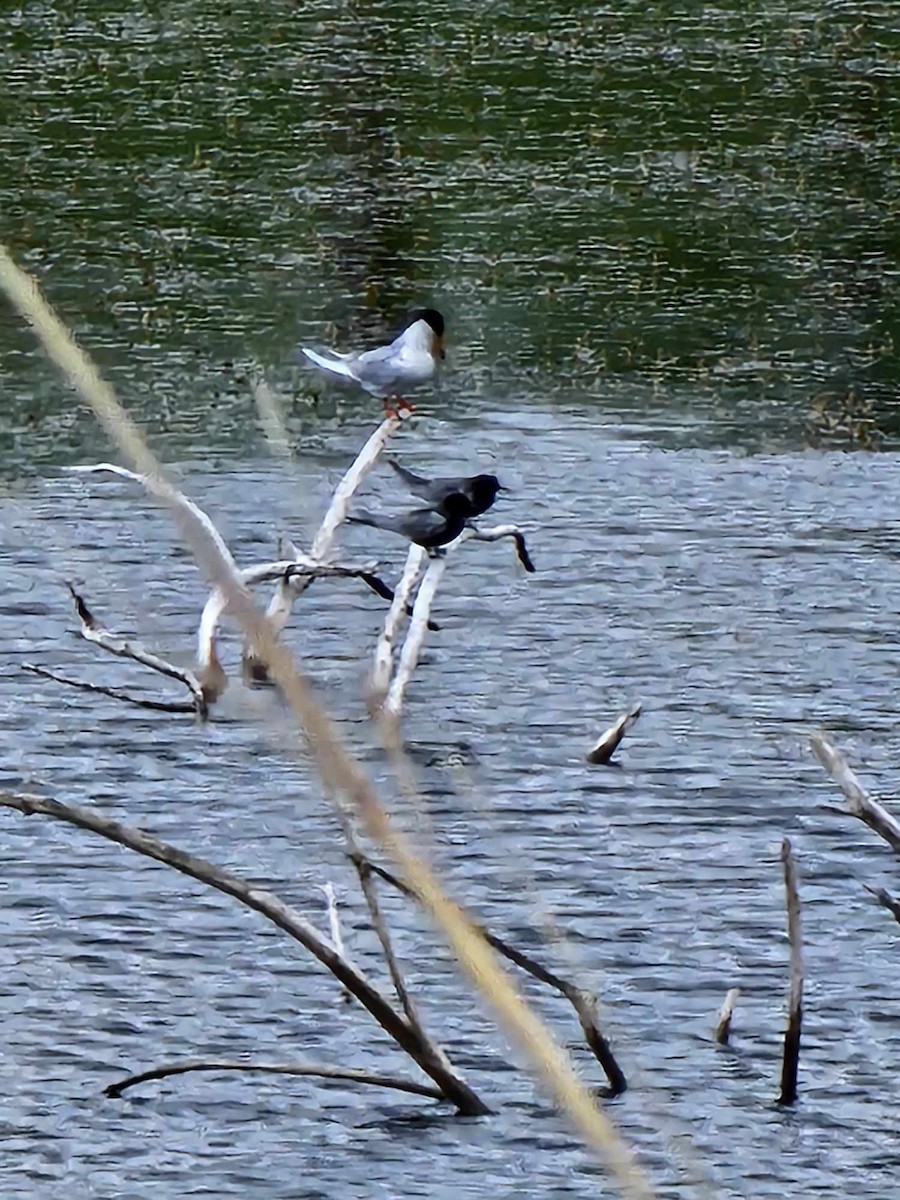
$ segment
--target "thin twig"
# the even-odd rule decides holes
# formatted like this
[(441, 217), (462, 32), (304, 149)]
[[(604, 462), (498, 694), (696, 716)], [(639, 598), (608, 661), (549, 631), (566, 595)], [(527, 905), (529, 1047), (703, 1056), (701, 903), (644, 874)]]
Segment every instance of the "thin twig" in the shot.
[(158, 1066), (123, 1078), (107, 1086), (103, 1094), (110, 1098), (118, 1098), (127, 1090), (142, 1083), (194, 1072), (248, 1072), (310, 1077), (358, 1083), (392, 1089), (440, 1100), (446, 1099), (439, 1089), (400, 1077), (382, 1075), (349, 1068), (339, 1068), (316, 1064), (286, 1064), (224, 1060), (184, 1060)]
[(900, 854), (900, 822), (883, 806), (872, 798), (863, 787), (836, 745), (824, 735), (818, 733), (811, 736), (810, 741), (813, 752), (844, 793), (849, 812), (869, 826), (891, 846), (895, 853)]
[(801, 911), (796, 868), (790, 840), (784, 837), (781, 852), (784, 873), (791, 965), (788, 1023), (785, 1036), (781, 1080), (781, 1087), (778, 1103), (787, 1106), (794, 1104), (797, 1098), (797, 1085), (801, 1036), (804, 971), (803, 967)]
[(885, 888), (872, 888), (867, 886), (867, 890), (878, 900), (879, 904), (891, 912), (897, 922), (900, 923), (900, 901), (893, 896)]
[(642, 710), (640, 703), (634, 705), (625, 713), (618, 718), (614, 725), (605, 731), (591, 750), (587, 754), (586, 761), (592, 764), (607, 764), (610, 760), (623, 739), (625, 734), (636, 722)]
[[(324, 885), (320, 885), (326, 899), (327, 909), (331, 939), (338, 953), (342, 955), (345, 953), (336, 893), (333, 883), (329, 881)], [(343, 988), (342, 995), (344, 1002), (350, 1002), (352, 998), (351, 994)]]
[(95, 684), (82, 680), (78, 680), (30, 663), (21, 663), (21, 669), (34, 674), (85, 692), (104, 695), (140, 708), (171, 713), (196, 713), (196, 706), (192, 701), (159, 701), (134, 695), (119, 688)]
[(461, 538), (491, 542), (507, 538), (513, 539), (515, 545), (518, 558), (526, 572), (534, 573), (536, 569), (528, 549), (524, 535), (518, 527), (510, 524), (497, 526), (483, 530), (471, 523), (464, 532)]
[(483, 1115), (489, 1111), (488, 1107), (454, 1070), (449, 1070), (444, 1056), (435, 1056), (429, 1044), (423, 1042), (417, 1030), (401, 1017), (361, 971), (326, 939), (300, 914), (286, 905), (270, 892), (260, 889), (208, 862), (161, 840), (143, 830), (108, 819), (91, 809), (67, 804), (45, 797), (17, 794), (0, 789), (0, 805), (28, 815), (39, 814), (88, 830), (129, 849), (173, 868), (232, 897), (265, 917), (312, 953), (372, 1015), (378, 1023), (434, 1081), (446, 1097), (467, 1115)]
[[(568, 1000), (578, 1016), (587, 1043), (603, 1069), (609, 1082), (608, 1096), (616, 1096), (627, 1090), (627, 1081), (607, 1041), (600, 1031), (597, 1021), (596, 998), (566, 980), (489, 929), (486, 925), (480, 923), (475, 926), (488, 943), (498, 952), (534, 978), (556, 990)], [(366, 860), (371, 871), (404, 895), (418, 903), (423, 903), (415, 890), (391, 872), (370, 860)]]
[[(360, 576), (370, 589), (382, 598), (392, 603), (396, 592), (378, 576), (373, 574), (364, 574)], [(441, 626), (430, 618), (428, 624), (429, 631), (436, 632), (440, 631)], [(413, 608), (408, 602), (405, 606), (405, 616), (412, 617)]]
[(192, 672), (173, 664), (145, 648), (141, 643), (128, 640), (110, 630), (98, 621), (76, 589), (69, 582), (68, 586), (80, 623), (80, 635), (86, 640), (114, 656), (130, 660), (184, 684), (193, 696), (193, 709), (202, 720), (208, 715), (208, 706), (201, 683)]
[(721, 1008), (717, 1025), (715, 1031), (715, 1041), (721, 1045), (727, 1045), (729, 1041), (733, 1015), (736, 1003), (740, 995), (740, 989), (735, 987), (728, 990)]

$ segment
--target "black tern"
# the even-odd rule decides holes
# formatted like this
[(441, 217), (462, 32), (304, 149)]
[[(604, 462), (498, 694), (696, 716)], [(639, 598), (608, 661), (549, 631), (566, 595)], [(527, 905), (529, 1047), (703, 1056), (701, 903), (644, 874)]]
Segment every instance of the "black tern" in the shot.
[(462, 494), (469, 502), (468, 518), (473, 519), (483, 514), (494, 504), (498, 491), (503, 488), (495, 475), (481, 474), (471, 477), (427, 479), (417, 475), (392, 459), (387, 459), (391, 466), (402, 480), (409, 491), (427, 501), (430, 506), (440, 512), (447, 498), (454, 494)]
[(396, 533), (431, 552), (455, 540), (461, 534), (469, 519), (470, 503), (467, 497), (460, 493), (452, 493), (444, 498), (441, 513), (427, 507), (393, 514), (370, 513), (362, 508), (346, 519), (351, 522), (362, 524)]

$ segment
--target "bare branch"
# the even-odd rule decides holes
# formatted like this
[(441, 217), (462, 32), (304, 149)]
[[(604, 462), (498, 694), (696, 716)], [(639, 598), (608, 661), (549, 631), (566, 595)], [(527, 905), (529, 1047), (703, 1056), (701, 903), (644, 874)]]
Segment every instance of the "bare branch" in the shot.
[[(310, 556), (314, 562), (321, 563), (327, 558), (339, 527), (345, 521), (353, 496), (377, 462), (390, 437), (400, 427), (401, 419), (396, 416), (386, 418), (371, 435), (342, 479), (334, 493), (328, 509), (311, 547)], [(290, 581), (283, 581), (274, 594), (267, 610), (267, 614), (276, 635), (282, 631), (290, 618), (294, 602), (311, 584), (313, 576), (298, 576)], [(267, 669), (250, 648), (244, 647), (244, 674), (261, 681), (267, 677)]]
[(439, 1089), (400, 1077), (388, 1076), (347, 1068), (338, 1068), (316, 1064), (286, 1064), (224, 1060), (184, 1060), (159, 1066), (118, 1080), (104, 1089), (104, 1095), (110, 1098), (118, 1098), (128, 1089), (143, 1083), (192, 1072), (248, 1072), (310, 1077), (358, 1083), (392, 1089), (440, 1100), (446, 1099)]
[(376, 646), (371, 687), (372, 698), (375, 705), (381, 705), (388, 690), (393, 664), (393, 647), (402, 622), (403, 615), (408, 612), (410, 598), (427, 560), (425, 549), (411, 543), (404, 570), (395, 592), (381, 633)]
[(715, 1032), (715, 1040), (718, 1044), (727, 1045), (729, 1041), (732, 1021), (735, 1006), (740, 994), (740, 989), (735, 987), (728, 990), (721, 1009)]
[(490, 1110), (469, 1086), (424, 1044), (418, 1033), (388, 1002), (355, 965), (337, 951), (303, 916), (283, 903), (270, 892), (262, 890), (202, 859), (173, 846), (140, 829), (111, 820), (88, 808), (65, 804), (50, 798), (0, 791), (0, 806), (16, 810), (26, 815), (41, 814), (90, 831), (131, 850), (165, 864), (232, 897), (265, 917), (312, 953), (372, 1015), (378, 1023), (435, 1082), (446, 1097), (467, 1115), (482, 1115)]
[(496, 526), (483, 531), (471, 523), (464, 532), (461, 538), (492, 542), (506, 538), (510, 538), (514, 541), (518, 558), (526, 572), (534, 573), (536, 569), (528, 550), (524, 535), (518, 527), (510, 524)]
[[(599, 1029), (596, 1010), (596, 998), (558, 975), (492, 931), (484, 923), (475, 925), (490, 946), (529, 975), (553, 988), (567, 999), (576, 1012), (588, 1045), (607, 1076), (609, 1084), (608, 1096), (616, 1096), (627, 1090), (627, 1081), (607, 1041)], [(367, 859), (369, 869), (404, 895), (421, 905), (422, 901), (413, 888), (388, 870)]]
[[(327, 910), (331, 940), (339, 954), (344, 955), (344, 946), (337, 902), (336, 892), (333, 884), (329, 881), (324, 885), (320, 885), (326, 899)], [(353, 996), (344, 988), (342, 994), (344, 1001), (350, 1002)]]
[(779, 1104), (789, 1106), (796, 1102), (802, 1019), (803, 979), (804, 973), (802, 947), (801, 910), (796, 869), (790, 840), (784, 837), (781, 854), (784, 872), (791, 962), (791, 971), (788, 1024), (785, 1036)]
[(639, 703), (632, 706), (626, 713), (619, 717), (615, 724), (603, 733), (596, 744), (587, 754), (586, 761), (592, 764), (605, 764), (609, 762), (623, 739), (626, 732), (634, 725), (641, 713), (643, 707)]
[(187, 701), (158, 701), (133, 695), (119, 688), (95, 684), (86, 681), (74, 679), (31, 663), (22, 663), (21, 668), (26, 671), (62, 684), (87, 692), (104, 695), (123, 702), (145, 709), (174, 713), (196, 713), (195, 703)]
[(885, 888), (872, 888), (867, 886), (867, 890), (878, 900), (879, 904), (891, 912), (897, 922), (900, 923), (900, 901), (893, 896)]
[[(389, 602), (393, 602), (396, 593), (379, 576), (372, 574), (365, 574), (361, 577), (371, 590), (381, 597)], [(436, 632), (440, 631), (440, 625), (429, 618), (428, 625), (429, 631)], [(406, 616), (412, 617), (413, 606), (407, 603), (404, 610)]]
[(895, 853), (900, 854), (900, 822), (885, 808), (868, 794), (836, 745), (824, 735), (818, 733), (811, 736), (810, 741), (813, 752), (844, 793), (849, 812), (869, 826), (891, 846)]
[(68, 586), (80, 623), (80, 634), (86, 640), (114, 656), (130, 660), (182, 683), (190, 692), (193, 698), (192, 708), (202, 720), (208, 715), (208, 706), (201, 683), (191, 671), (178, 667), (143, 647), (141, 643), (127, 640), (111, 631), (96, 619), (80, 594), (69, 582)]
[(413, 613), (401, 652), (398, 666), (384, 702), (383, 713), (386, 718), (396, 721), (401, 711), (405, 692), (415, 670), (424, 640), (431, 607), (447, 563), (446, 557), (431, 558), (415, 599)]

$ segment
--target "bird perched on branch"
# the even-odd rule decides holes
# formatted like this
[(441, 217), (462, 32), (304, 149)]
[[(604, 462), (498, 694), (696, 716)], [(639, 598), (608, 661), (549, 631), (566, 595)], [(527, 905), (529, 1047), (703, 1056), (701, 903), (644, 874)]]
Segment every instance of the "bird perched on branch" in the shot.
[(331, 351), (321, 352), (301, 346), (302, 354), (320, 369), (330, 374), (355, 382), (370, 394), (383, 399), (386, 416), (397, 416), (401, 410), (413, 411), (413, 407), (405, 398), (405, 393), (433, 377), (438, 360), (445, 357), (443, 346), (444, 319), (436, 309), (415, 309), (409, 316), (402, 333), (389, 344), (369, 351), (342, 353)]
[(394, 514), (374, 513), (361, 509), (346, 519), (350, 522), (366, 525), (396, 533), (432, 553), (459, 537), (468, 522), (471, 504), (468, 498), (461, 493), (451, 493), (444, 498), (440, 511), (430, 508), (420, 508)]
[(469, 501), (468, 519), (473, 519), (483, 514), (494, 504), (499, 490), (504, 490), (495, 475), (481, 474), (471, 477), (427, 479), (417, 475), (392, 459), (388, 459), (389, 464), (412, 493), (421, 497), (433, 508), (439, 511), (450, 494), (460, 494)]

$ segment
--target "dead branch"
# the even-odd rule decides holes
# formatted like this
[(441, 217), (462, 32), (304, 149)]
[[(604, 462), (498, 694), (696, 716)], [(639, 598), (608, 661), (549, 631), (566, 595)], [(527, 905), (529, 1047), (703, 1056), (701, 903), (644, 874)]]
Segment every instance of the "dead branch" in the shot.
[(715, 1041), (721, 1045), (727, 1045), (729, 1041), (732, 1021), (735, 1006), (740, 994), (740, 989), (735, 987), (728, 990), (721, 1009), (715, 1032)]
[(643, 707), (639, 703), (634, 705), (615, 722), (613, 726), (606, 730), (586, 756), (586, 761), (592, 764), (607, 764), (610, 760), (623, 739), (626, 732), (634, 725), (641, 713)]
[[(382, 704), (387, 693), (392, 674), (394, 644), (400, 629), (404, 615), (410, 610), (410, 599), (427, 561), (427, 552), (417, 545), (411, 543), (404, 568), (376, 645), (371, 686), (371, 700), (376, 707)], [(411, 616), (416, 612), (413, 606)]]
[(414, 1028), (400, 1016), (360, 970), (314, 929), (307, 920), (268, 891), (256, 888), (244, 880), (163, 841), (145, 831), (111, 820), (88, 808), (65, 804), (50, 798), (0, 791), (0, 805), (28, 815), (39, 814), (88, 830), (131, 850), (169, 866), (232, 897), (265, 917), (312, 953), (370, 1013), (378, 1023), (438, 1086), (444, 1096), (466, 1115), (484, 1115), (491, 1110), (456, 1072), (449, 1069), (443, 1057), (436, 1057)]
[[(396, 593), (381, 578), (373, 574), (365, 574), (360, 577), (378, 595), (389, 602), (393, 602)], [(440, 625), (429, 618), (428, 627), (429, 631), (436, 632), (440, 631)], [(412, 604), (406, 603), (404, 607), (405, 616), (411, 617), (413, 610)]]
[[(332, 942), (339, 954), (344, 955), (344, 946), (336, 893), (333, 883), (329, 881), (324, 885), (320, 885), (325, 896), (329, 921), (329, 928)], [(346, 989), (342, 989), (342, 999), (348, 1003), (352, 1001), (352, 996)]]
[(145, 709), (173, 713), (196, 713), (196, 704), (188, 701), (160, 701), (136, 696), (119, 688), (95, 684), (82, 680), (78, 680), (30, 663), (21, 663), (21, 669), (31, 673), (83, 691), (106, 696)]
[(797, 1100), (797, 1087), (801, 1034), (804, 973), (802, 947), (801, 910), (796, 869), (790, 840), (784, 837), (781, 852), (785, 882), (791, 967), (788, 1024), (785, 1036), (781, 1080), (781, 1087), (778, 1103), (782, 1105), (792, 1105)]
[(841, 789), (846, 799), (848, 811), (871, 828), (891, 846), (895, 853), (900, 854), (900, 822), (885, 808), (868, 794), (836, 745), (825, 735), (817, 733), (811, 736), (810, 742), (813, 752)]
[(510, 524), (498, 526), (483, 530), (471, 523), (464, 532), (462, 538), (491, 542), (507, 538), (514, 540), (518, 558), (526, 572), (534, 573), (536, 569), (527, 547), (524, 535), (518, 527)]
[[(338, 529), (345, 520), (354, 495), (366, 477), (375, 466), (390, 437), (400, 428), (401, 418), (387, 417), (371, 435), (338, 485), (322, 523), (313, 541), (309, 556), (316, 563), (323, 563), (329, 554)], [(290, 617), (294, 603), (311, 584), (313, 576), (298, 576), (289, 582), (284, 581), (275, 592), (266, 612), (275, 634), (280, 634)], [(243, 657), (245, 675), (262, 682), (268, 675), (267, 669), (250, 647), (245, 645)]]
[[(578, 1016), (586, 1041), (606, 1075), (609, 1083), (607, 1094), (612, 1097), (622, 1094), (627, 1088), (627, 1080), (618, 1063), (609, 1044), (601, 1032), (597, 1023), (596, 998), (562, 978), (529, 955), (513, 946), (483, 924), (476, 923), (475, 926), (490, 946), (529, 975), (557, 991), (569, 1001)], [(421, 905), (422, 901), (413, 888), (391, 872), (366, 858), (369, 869), (401, 893)]]
[(900, 923), (900, 901), (895, 898), (885, 888), (872, 888), (867, 886), (867, 890), (876, 898), (879, 904), (891, 912), (897, 922)]
[(399, 717), (406, 689), (414, 673), (425, 637), (431, 607), (447, 563), (446, 557), (431, 558), (416, 596), (412, 616), (394, 677), (390, 684), (383, 706), (383, 715), (387, 718), (396, 721)]
[(103, 1094), (110, 1098), (119, 1098), (126, 1090), (143, 1083), (192, 1072), (248, 1072), (310, 1077), (351, 1082), (397, 1090), (441, 1100), (446, 1098), (440, 1089), (400, 1077), (388, 1076), (347, 1068), (338, 1068), (316, 1064), (286, 1064), (224, 1060), (185, 1060), (166, 1064), (125, 1077), (107, 1086)]
[(313, 696), (310, 684), (256, 605), (202, 522), (185, 507), (117, 396), (44, 299), (34, 279), (15, 264), (5, 246), (0, 243), (0, 287), (35, 332), (46, 352), (94, 411), (102, 427), (139, 470), (153, 474), (158, 498), (168, 506), (175, 526), (211, 585), (229, 587), (229, 610), (242, 627), (254, 653), (265, 663), (306, 737), (326, 787), (344, 796), (371, 836), (389, 852), (414, 885), (435, 923), (440, 927), (466, 976), (492, 1004), (503, 1026), (511, 1034), (588, 1145), (603, 1155), (625, 1194), (635, 1200), (647, 1200), (655, 1193), (646, 1175), (608, 1116), (597, 1106), (580, 1081), (570, 1060), (500, 969), (488, 947), (457, 904), (445, 892), (429, 866), (415, 852), (389, 816), (370, 780), (336, 732), (330, 717)]
[(86, 640), (114, 656), (130, 660), (184, 684), (193, 697), (192, 707), (199, 718), (205, 719), (208, 714), (208, 705), (201, 683), (191, 671), (178, 667), (142, 646), (140, 642), (130, 641), (111, 631), (96, 619), (80, 594), (70, 582), (67, 586), (80, 621), (80, 635)]

